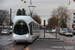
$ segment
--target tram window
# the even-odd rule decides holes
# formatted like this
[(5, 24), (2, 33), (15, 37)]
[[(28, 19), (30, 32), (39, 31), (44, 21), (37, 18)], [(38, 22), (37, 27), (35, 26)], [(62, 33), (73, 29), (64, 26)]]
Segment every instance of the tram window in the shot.
[(75, 30), (74, 28), (73, 30)]
[(20, 21), (15, 25), (14, 29), (14, 33), (17, 34), (21, 35), (29, 33), (28, 27), (27, 26), (25, 22), (24, 21)]
[(75, 13), (74, 14), (75, 16)]
[(75, 24), (75, 21), (74, 22)]

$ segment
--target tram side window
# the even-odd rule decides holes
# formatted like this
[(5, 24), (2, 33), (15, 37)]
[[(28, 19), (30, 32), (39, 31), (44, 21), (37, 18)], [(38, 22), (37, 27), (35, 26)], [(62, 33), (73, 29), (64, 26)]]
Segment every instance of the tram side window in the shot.
[(37, 33), (37, 24), (35, 23), (33, 23), (33, 32), (36, 33)]
[(37, 27), (36, 29), (36, 24), (34, 22), (34, 33), (36, 33)]
[(39, 25), (37, 25), (37, 31), (39, 34)]
[(35, 33), (38, 33), (39, 31), (39, 25), (35, 24), (34, 29), (35, 27)]
[(35, 23), (33, 21), (33, 33), (35, 33)]
[(30, 33), (32, 36), (32, 23), (29, 24), (30, 29)]

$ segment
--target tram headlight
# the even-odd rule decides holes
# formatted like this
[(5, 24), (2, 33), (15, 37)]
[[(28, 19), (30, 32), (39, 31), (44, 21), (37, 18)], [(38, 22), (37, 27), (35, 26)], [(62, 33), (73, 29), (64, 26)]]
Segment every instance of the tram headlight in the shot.
[(26, 35), (26, 37), (29, 37), (29, 35)]
[(12, 36), (15, 37), (15, 35)]

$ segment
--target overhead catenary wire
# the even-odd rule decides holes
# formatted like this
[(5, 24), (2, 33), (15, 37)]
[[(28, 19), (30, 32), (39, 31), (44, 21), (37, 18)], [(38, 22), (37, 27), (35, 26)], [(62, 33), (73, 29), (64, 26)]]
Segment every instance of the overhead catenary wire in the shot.
[[(32, 3), (69, 3), (67, 2), (33, 2), (32, 0)], [(25, 2), (29, 2), (31, 1), (27, 1)]]
[(32, 2), (35, 3), (69, 3), (67, 2)]

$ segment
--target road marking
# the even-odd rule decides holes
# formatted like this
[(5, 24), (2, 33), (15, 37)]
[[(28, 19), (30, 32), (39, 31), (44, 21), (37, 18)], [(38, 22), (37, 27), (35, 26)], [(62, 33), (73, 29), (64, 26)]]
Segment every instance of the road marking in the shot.
[(1, 39), (4, 41), (5, 40), (12, 41), (12, 39)]

